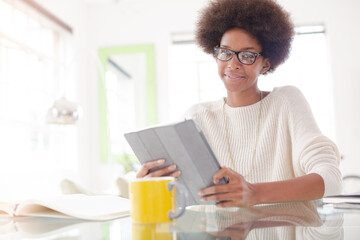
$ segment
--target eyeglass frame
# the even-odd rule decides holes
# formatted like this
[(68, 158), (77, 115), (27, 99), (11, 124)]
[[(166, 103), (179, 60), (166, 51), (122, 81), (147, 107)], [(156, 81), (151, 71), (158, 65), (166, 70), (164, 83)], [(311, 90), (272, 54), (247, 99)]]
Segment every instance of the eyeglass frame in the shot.
[[(221, 47), (216, 46), (218, 47), (214, 47), (214, 52), (213, 56), (217, 59), (224, 62), (230, 61), (236, 53), (237, 58), (239, 61), (241, 63), (245, 65), (250, 65), (254, 64), (259, 56), (263, 56), (262, 53), (263, 52), (257, 53), (249, 51), (234, 51), (230, 49)], [(249, 64), (250, 63), (244, 63), (240, 60), (239, 55), (239, 53), (246, 52), (247, 52), (255, 55), (255, 58), (253, 62)], [(220, 49), (224, 49), (229, 51), (233, 54), (232, 55), (228, 60), (222, 60), (217, 57), (216, 58), (216, 54)]]

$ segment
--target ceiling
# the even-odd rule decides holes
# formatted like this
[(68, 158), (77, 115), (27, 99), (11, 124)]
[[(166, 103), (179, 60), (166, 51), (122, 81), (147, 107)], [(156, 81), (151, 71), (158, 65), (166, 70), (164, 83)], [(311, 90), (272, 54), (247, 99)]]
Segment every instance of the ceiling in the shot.
[(104, 4), (117, 3), (118, 1), (122, 1), (120, 0), (79, 0), (85, 3), (92, 4)]
[(116, 3), (124, 1), (128, 1), (126, 0), (81, 0), (87, 3), (95, 3), (100, 4), (98, 3), (103, 4)]

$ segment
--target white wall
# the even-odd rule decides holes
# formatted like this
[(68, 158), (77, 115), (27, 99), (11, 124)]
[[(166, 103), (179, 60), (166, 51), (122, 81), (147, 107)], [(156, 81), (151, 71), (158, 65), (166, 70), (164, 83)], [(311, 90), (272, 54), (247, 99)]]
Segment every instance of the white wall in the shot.
[[(100, 188), (103, 184), (90, 180), (105, 176), (106, 172), (99, 171), (99, 152), (98, 105), (96, 65), (90, 54), (94, 52), (100, 47), (141, 44), (155, 44), (156, 52), (156, 69), (158, 116), (158, 121), (166, 121), (169, 107), (167, 103), (167, 65), (168, 47), (170, 43), (170, 34), (174, 32), (193, 31), (195, 24), (198, 10), (204, 6), (207, 0), (184, 0), (180, 1), (170, 0), (123, 0), (118, 2), (96, 3), (89, 5), (84, 4), (81, 0), (39, 0), (37, 1), (68, 23), (73, 26), (77, 52), (78, 76), (79, 100), (84, 109), (84, 120), (79, 126), (81, 137), (81, 163), (88, 177), (82, 178), (90, 186)], [(290, 12), (296, 25), (321, 24), (325, 25), (329, 43), (335, 104), (337, 143), (344, 158), (342, 169), (345, 174), (355, 173), (360, 174), (360, 125), (360, 97), (358, 93), (360, 89), (360, 64), (358, 60), (360, 53), (360, 29), (357, 25), (360, 21), (360, 0), (305, 0), (301, 1), (293, 0), (278, 0)]]

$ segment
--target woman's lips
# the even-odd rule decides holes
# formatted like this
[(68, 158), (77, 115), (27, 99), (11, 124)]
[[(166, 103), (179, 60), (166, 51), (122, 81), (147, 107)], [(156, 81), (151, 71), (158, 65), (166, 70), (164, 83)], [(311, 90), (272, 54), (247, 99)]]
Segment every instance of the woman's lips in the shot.
[(225, 74), (225, 78), (230, 81), (237, 81), (241, 80), (245, 78), (245, 76), (233, 74)]

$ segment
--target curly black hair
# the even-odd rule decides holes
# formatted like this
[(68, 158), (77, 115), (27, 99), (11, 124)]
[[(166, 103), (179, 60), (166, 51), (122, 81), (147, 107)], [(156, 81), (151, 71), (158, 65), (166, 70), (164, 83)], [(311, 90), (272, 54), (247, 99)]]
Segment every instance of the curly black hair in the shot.
[(197, 42), (206, 53), (213, 54), (215, 46), (219, 45), (222, 37), (225, 32), (233, 28), (240, 28), (245, 30), (252, 34), (258, 41), (262, 47), (262, 55), (270, 60), (271, 66), (268, 72), (272, 72), (282, 63), (286, 60), (289, 54), (294, 33), (294, 27), (289, 15), (280, 5), (273, 0), (218, 0), (210, 2), (208, 6), (201, 12), (199, 20), (197, 24), (196, 37)]

